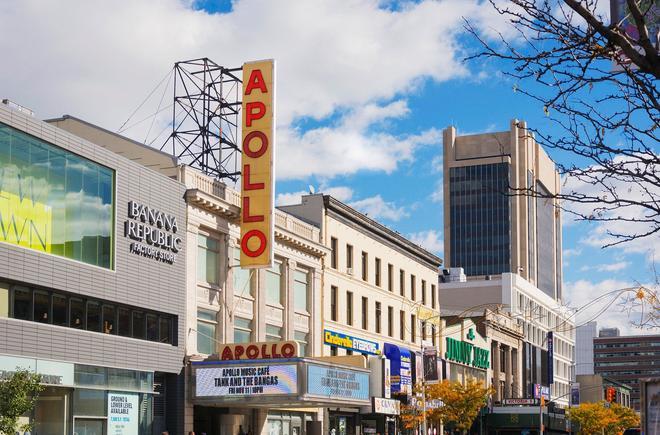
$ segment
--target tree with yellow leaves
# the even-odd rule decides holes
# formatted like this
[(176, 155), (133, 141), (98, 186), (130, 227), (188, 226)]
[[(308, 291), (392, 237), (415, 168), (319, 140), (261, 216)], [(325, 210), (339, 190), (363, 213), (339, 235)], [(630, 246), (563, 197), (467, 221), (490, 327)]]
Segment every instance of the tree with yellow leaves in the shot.
[(484, 387), (484, 383), (471, 379), (464, 385), (460, 382), (445, 380), (439, 383), (426, 386), (427, 400), (437, 400), (441, 402), (441, 406), (428, 411), (428, 420), (441, 421), (445, 424), (465, 432), (469, 430), (482, 407), (486, 405), (488, 399), (495, 391), (491, 388)]
[(640, 418), (634, 410), (616, 403), (612, 403), (609, 408), (616, 418), (617, 422), (605, 428), (605, 435), (619, 435), (629, 428), (639, 427), (640, 423)]
[(622, 434), (625, 429), (638, 426), (640, 422), (639, 418), (633, 410), (615, 403), (609, 404), (604, 401), (593, 403), (583, 403), (576, 407), (568, 410), (568, 417), (571, 422), (579, 425), (579, 433), (585, 435), (598, 435), (603, 433), (607, 435), (617, 435)]

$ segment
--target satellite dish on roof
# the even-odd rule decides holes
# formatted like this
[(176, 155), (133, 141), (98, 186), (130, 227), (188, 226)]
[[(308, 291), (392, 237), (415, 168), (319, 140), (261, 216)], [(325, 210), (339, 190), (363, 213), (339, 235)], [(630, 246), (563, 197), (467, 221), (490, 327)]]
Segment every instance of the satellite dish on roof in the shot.
[(313, 185), (309, 185), (308, 188), (310, 194), (315, 194), (315, 189)]

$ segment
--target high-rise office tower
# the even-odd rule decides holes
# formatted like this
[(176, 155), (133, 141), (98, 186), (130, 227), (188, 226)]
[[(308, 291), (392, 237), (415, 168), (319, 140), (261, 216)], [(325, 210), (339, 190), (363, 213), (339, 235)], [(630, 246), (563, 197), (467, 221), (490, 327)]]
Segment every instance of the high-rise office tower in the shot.
[(527, 129), (525, 122), (512, 120), (509, 131), (459, 136), (453, 126), (444, 130), (444, 248), (445, 264), (449, 267), (462, 267), (468, 277), (483, 277), (510, 272), (518, 274), (558, 301), (562, 295), (561, 216), (555, 199), (526, 195), (519, 189), (531, 189), (536, 192), (554, 194), (560, 190), (560, 177), (553, 162)]

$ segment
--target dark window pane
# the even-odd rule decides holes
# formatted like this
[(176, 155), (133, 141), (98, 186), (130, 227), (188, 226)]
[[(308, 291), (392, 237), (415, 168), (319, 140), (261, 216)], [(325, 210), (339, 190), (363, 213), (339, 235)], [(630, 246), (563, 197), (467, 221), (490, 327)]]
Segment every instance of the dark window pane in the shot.
[(60, 295), (53, 295), (52, 300), (52, 311), (53, 323), (54, 325), (65, 326), (67, 325), (67, 297)]
[(144, 339), (146, 338), (146, 332), (145, 317), (143, 312), (137, 311), (132, 311), (132, 318), (133, 332), (132, 336), (135, 338)]
[(102, 310), (103, 318), (103, 333), (108, 334), (116, 334), (117, 332), (115, 325), (116, 319), (116, 311), (114, 306), (108, 305), (104, 305)]
[(73, 297), (70, 301), (70, 327), (78, 329), (82, 329), (84, 326), (84, 304), (82, 300)]
[(131, 313), (129, 309), (125, 308), (118, 308), (118, 325), (117, 331), (118, 335), (128, 337), (132, 336), (131, 327)]
[(101, 319), (100, 304), (96, 302), (87, 302), (87, 324), (86, 329), (90, 331), (101, 332)]
[(152, 314), (147, 314), (146, 318), (147, 324), (147, 340), (154, 341), (158, 341), (159, 337), (158, 328), (158, 319), (156, 315)]
[(172, 343), (171, 338), (171, 318), (167, 317), (161, 316), (159, 320), (160, 326), (159, 330), (160, 332), (160, 337), (159, 341), (163, 343)]
[(23, 288), (15, 288), (14, 290), (13, 313), (13, 317), (17, 319), (27, 320), (31, 320), (32, 308), (32, 294), (31, 290)]
[(49, 316), (50, 308), (50, 298), (48, 294), (44, 292), (34, 292), (34, 320), (41, 323), (50, 323), (50, 314)]

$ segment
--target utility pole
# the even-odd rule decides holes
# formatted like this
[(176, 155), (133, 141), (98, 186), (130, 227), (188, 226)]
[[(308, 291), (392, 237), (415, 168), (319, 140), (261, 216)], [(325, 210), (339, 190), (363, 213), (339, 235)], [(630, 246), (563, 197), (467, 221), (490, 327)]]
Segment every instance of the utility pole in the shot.
[(541, 392), (540, 402), (539, 423), (539, 431), (540, 435), (544, 434), (543, 410), (545, 403), (545, 398)]

